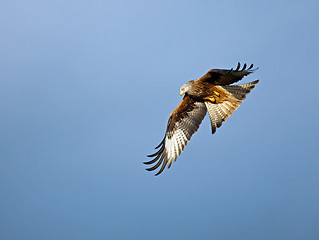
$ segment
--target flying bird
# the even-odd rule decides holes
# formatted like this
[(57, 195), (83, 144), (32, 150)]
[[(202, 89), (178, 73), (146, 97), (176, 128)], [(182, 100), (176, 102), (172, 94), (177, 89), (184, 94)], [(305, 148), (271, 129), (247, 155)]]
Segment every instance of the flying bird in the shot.
[(198, 79), (189, 81), (180, 88), (180, 95), (184, 97), (181, 102), (171, 114), (168, 121), (167, 128), (164, 138), (161, 142), (155, 149), (160, 149), (147, 157), (155, 157), (153, 160), (143, 163), (148, 165), (155, 164), (155, 165), (145, 170), (152, 171), (161, 166), (160, 170), (155, 175), (159, 175), (165, 168), (167, 164), (170, 169), (171, 163), (180, 155), (187, 143), (198, 129), (207, 112), (210, 118), (211, 124), (212, 134), (215, 134), (217, 128), (221, 127), (223, 122), (236, 110), (243, 101), (248, 93), (255, 87), (259, 80), (244, 84), (238, 85), (229, 85), (241, 80), (244, 77), (254, 72), (257, 68), (253, 69), (253, 63), (246, 70), (246, 64), (241, 67), (239, 62), (236, 69), (210, 69), (205, 75)]

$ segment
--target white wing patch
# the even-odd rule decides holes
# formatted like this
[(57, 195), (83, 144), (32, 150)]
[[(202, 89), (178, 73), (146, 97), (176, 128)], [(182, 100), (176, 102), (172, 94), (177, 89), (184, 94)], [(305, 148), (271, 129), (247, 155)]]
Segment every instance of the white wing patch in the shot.
[(183, 130), (179, 129), (175, 131), (175, 132), (171, 139), (169, 139), (166, 135), (165, 140), (165, 149), (168, 161), (168, 166), (169, 168), (173, 160), (176, 160), (177, 156), (179, 156), (183, 150), (186, 145), (188, 141), (183, 132)]
[(173, 161), (181, 154), (188, 141), (190, 140), (192, 136), (198, 129), (202, 121), (206, 114), (207, 110), (205, 104), (202, 102), (194, 102), (194, 108), (189, 112), (187, 112), (185, 117), (183, 117), (174, 123), (173, 130), (172, 132), (166, 132), (164, 139), (160, 145), (159, 144), (160, 149), (155, 153), (148, 156), (156, 158), (148, 162), (143, 162), (146, 164), (154, 164), (157, 160), (157, 164), (147, 170), (151, 171), (157, 169), (162, 163), (162, 167), (156, 175), (160, 174), (165, 168), (167, 164), (169, 169)]

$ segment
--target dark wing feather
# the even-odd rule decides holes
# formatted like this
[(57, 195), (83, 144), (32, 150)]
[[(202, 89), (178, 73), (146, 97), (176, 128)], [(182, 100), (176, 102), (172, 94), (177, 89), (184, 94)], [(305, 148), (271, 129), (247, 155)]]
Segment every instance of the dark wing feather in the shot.
[(151, 155), (148, 155), (148, 157), (155, 157), (153, 160), (143, 163), (148, 164), (152, 164), (156, 163), (154, 166), (147, 169), (148, 171), (152, 171), (156, 169), (161, 166), (160, 170), (158, 171), (156, 175), (160, 174), (165, 168), (168, 163), (168, 168), (170, 168), (172, 161), (176, 159), (181, 153), (189, 140), (190, 140), (192, 136), (198, 129), (202, 121), (206, 114), (207, 110), (205, 104), (202, 102), (198, 102), (194, 100), (189, 96), (185, 96), (181, 102), (175, 110), (171, 114), (169, 119), (165, 136), (163, 140), (157, 148), (161, 148), (157, 152)]
[(251, 64), (246, 70), (247, 64), (246, 66), (246, 62), (240, 70), (240, 63), (238, 63), (237, 67), (235, 70), (231, 69), (213, 69), (209, 70), (206, 74), (199, 79), (201, 81), (213, 83), (213, 84), (222, 86), (231, 84), (236, 82), (242, 79), (243, 77), (248, 75), (258, 69), (258, 68), (253, 69), (253, 64)]

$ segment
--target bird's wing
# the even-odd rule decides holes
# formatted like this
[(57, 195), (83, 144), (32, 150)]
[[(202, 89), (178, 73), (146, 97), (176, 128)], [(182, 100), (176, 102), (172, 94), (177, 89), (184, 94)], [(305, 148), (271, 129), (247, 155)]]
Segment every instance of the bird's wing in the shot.
[(240, 85), (222, 86), (216, 86), (219, 90), (224, 92), (225, 96), (224, 100), (219, 102), (213, 103), (209, 101), (205, 101), (206, 106), (208, 111), (211, 122), (212, 134), (216, 133), (216, 129), (222, 126), (222, 122), (226, 121), (227, 118), (236, 110), (246, 97), (246, 96), (255, 86), (260, 80), (257, 80), (252, 82)]
[(175, 110), (171, 114), (168, 123), (166, 133), (163, 140), (156, 148), (160, 148), (157, 152), (151, 155), (148, 155), (148, 157), (156, 157), (152, 160), (144, 163), (149, 164), (157, 163), (152, 167), (151, 167), (146, 170), (151, 171), (157, 169), (161, 165), (162, 165), (160, 169), (156, 175), (160, 174), (165, 168), (168, 163), (168, 168), (170, 168), (172, 161), (174, 160), (180, 155), (187, 143), (191, 138), (193, 134), (197, 131), (202, 121), (206, 114), (207, 110), (205, 104), (202, 102), (198, 102), (194, 100), (189, 96), (185, 96), (181, 102)]
[(234, 70), (233, 68), (229, 69), (210, 69), (205, 75), (200, 78), (199, 77), (199, 81), (208, 82), (210, 82), (216, 85), (220, 85), (222, 86), (231, 84), (236, 82), (242, 79), (243, 77), (248, 75), (258, 69), (258, 68), (253, 69), (253, 64), (252, 64), (246, 69), (247, 65), (245, 63), (241, 69), (240, 68), (240, 63), (238, 62), (237, 68)]

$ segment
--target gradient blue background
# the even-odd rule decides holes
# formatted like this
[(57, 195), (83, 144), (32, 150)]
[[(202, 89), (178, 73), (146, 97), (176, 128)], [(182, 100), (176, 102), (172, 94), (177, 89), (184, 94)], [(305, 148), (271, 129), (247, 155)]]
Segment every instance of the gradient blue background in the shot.
[[(25, 1), (0, 1), (0, 239), (7, 239), (266, 239), (319, 239), (319, 215), (318, 100), (319, 32), (318, 1), (67, 1), (58, 0), (50, 1), (29, 0)], [(234, 68), (238, 61), (252, 63), (261, 68), (243, 81), (262, 80), (243, 104), (215, 135), (211, 135), (209, 121), (207, 117), (184, 151), (171, 168), (158, 177), (146, 171), (142, 163), (162, 139), (170, 112), (180, 103), (179, 88), (185, 82), (199, 77), (211, 68)]]

